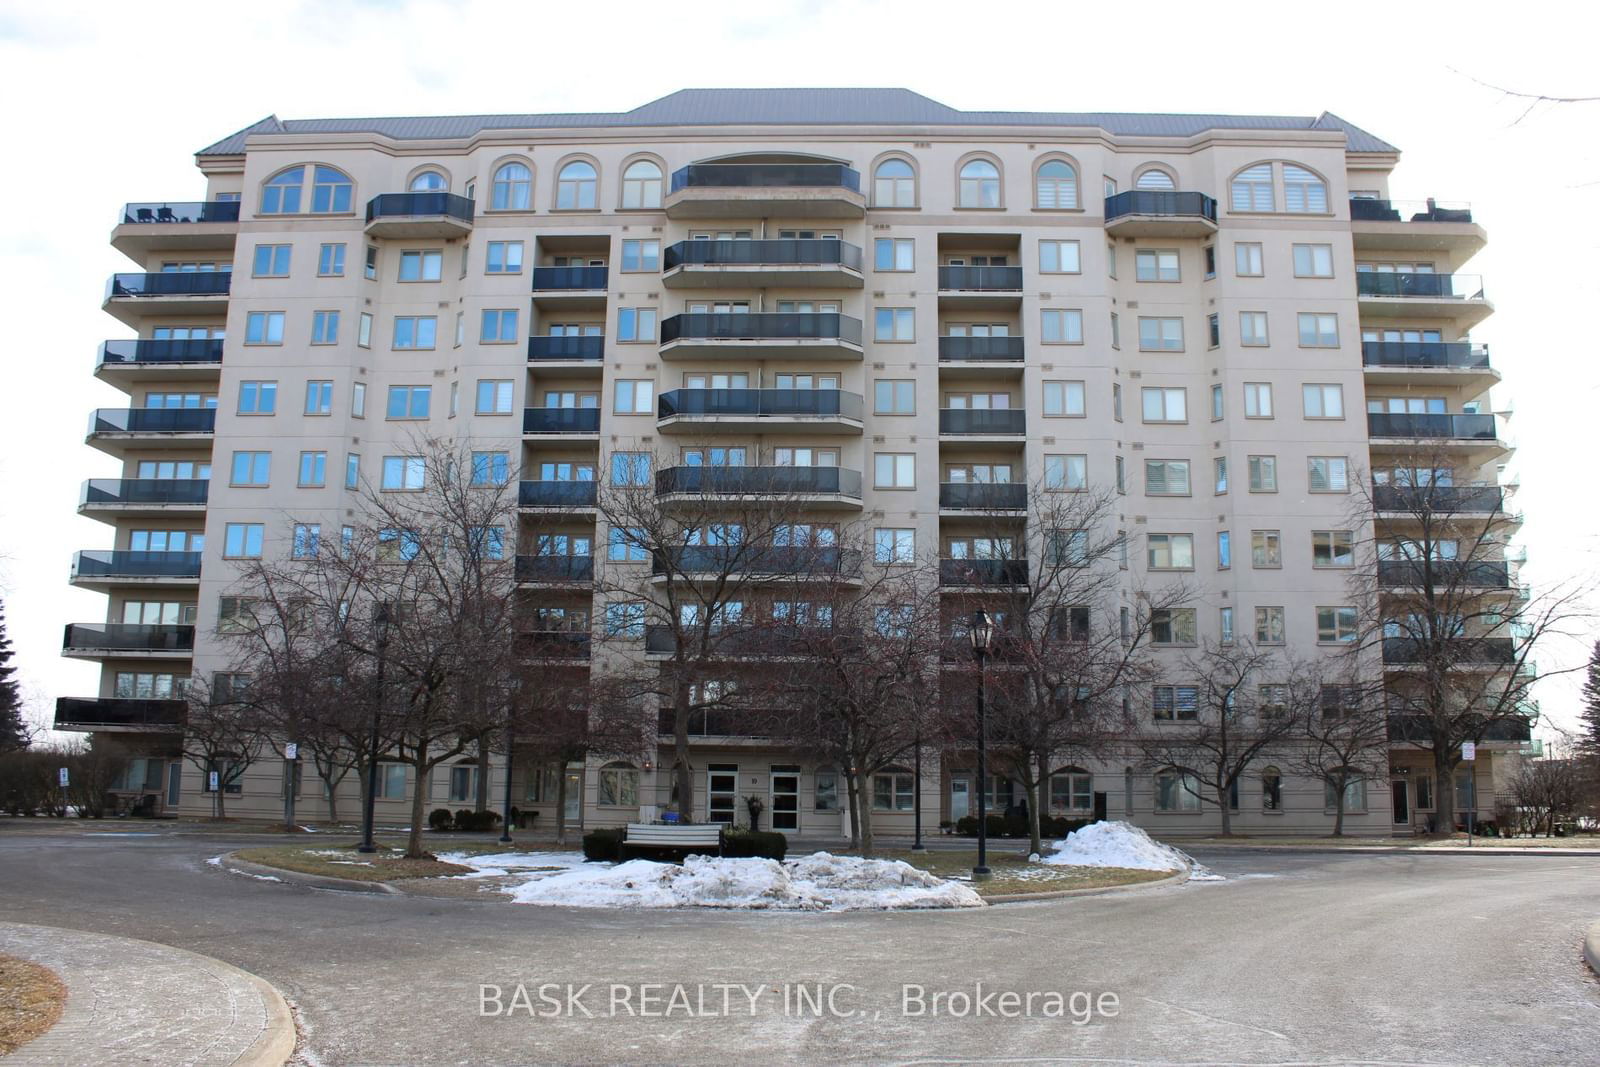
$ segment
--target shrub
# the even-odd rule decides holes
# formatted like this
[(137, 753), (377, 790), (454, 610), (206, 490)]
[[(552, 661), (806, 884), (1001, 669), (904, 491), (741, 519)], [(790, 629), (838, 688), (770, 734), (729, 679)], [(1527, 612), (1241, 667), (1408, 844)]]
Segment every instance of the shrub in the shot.
[(501, 820), (498, 813), (491, 811), (478, 812), (462, 808), (454, 813), (454, 828), (459, 831), (468, 832), (479, 832), (492, 830), (496, 828)]
[(739, 830), (725, 832), (723, 840), (723, 856), (738, 858), (767, 858), (780, 861), (785, 858), (788, 843), (785, 835), (779, 832)]
[(589, 861), (620, 861), (621, 847), (625, 831), (620, 828), (603, 828), (589, 831), (582, 836), (582, 849), (585, 859)]
[(438, 808), (431, 811), (428, 817), (428, 824), (430, 829), (436, 831), (446, 831), (452, 829), (454, 817), (451, 811), (445, 808)]

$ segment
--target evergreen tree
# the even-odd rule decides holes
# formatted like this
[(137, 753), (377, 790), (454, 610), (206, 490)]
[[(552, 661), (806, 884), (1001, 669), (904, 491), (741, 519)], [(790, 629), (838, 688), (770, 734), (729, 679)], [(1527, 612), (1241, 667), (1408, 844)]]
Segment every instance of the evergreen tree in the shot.
[(1582, 705), (1580, 713), (1580, 726), (1577, 745), (1580, 752), (1600, 759), (1600, 642), (1597, 642), (1587, 669), (1586, 679), (1582, 692)]
[(15, 667), (11, 662), (14, 654), (5, 628), (4, 605), (0, 602), (0, 752), (26, 747), (28, 734), (22, 715), (22, 700)]

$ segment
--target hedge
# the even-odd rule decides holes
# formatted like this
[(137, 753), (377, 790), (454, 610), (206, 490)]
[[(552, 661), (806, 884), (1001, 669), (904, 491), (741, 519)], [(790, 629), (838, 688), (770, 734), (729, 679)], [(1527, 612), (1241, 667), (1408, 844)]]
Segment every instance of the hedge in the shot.
[[(1007, 815), (989, 814), (986, 821), (987, 836), (995, 838), (1009, 837), (1014, 838), (1030, 836), (1027, 818), (1019, 814)], [(1073, 819), (1057, 816), (1042, 816), (1040, 820), (1041, 838), (1058, 839), (1095, 821), (1091, 819)], [(966, 816), (956, 822), (956, 834), (975, 837), (977, 833), (977, 820), (975, 816)]]

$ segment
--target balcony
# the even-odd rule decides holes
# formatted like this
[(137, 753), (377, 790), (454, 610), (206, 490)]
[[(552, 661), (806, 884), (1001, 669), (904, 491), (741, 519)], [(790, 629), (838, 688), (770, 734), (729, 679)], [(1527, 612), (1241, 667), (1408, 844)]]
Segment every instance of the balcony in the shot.
[(172, 659), (188, 659), (193, 653), (195, 627), (190, 625), (126, 624), (108, 623), (104, 624), (68, 624), (64, 629), (63, 654), (70, 657), (96, 659), (132, 656)]
[(57, 697), (53, 729), (74, 732), (114, 732), (181, 733), (186, 720), (186, 703), (179, 699), (79, 698)]
[(171, 552), (84, 550), (74, 554), (70, 580), (73, 585), (104, 590), (117, 585), (193, 586), (198, 584), (201, 565), (201, 552)]
[(515, 562), (515, 574), (517, 583), (537, 585), (591, 585), (594, 577), (593, 556), (517, 555)]
[(155, 518), (180, 514), (203, 515), (207, 504), (209, 480), (131, 479), (90, 479), (85, 483), (79, 506), (79, 513), (95, 517), (114, 516)]
[(1512, 638), (1443, 638), (1431, 641), (1402, 637), (1385, 637), (1382, 642), (1382, 658), (1385, 666), (1408, 666), (1425, 664), (1444, 669), (1475, 667), (1505, 667), (1516, 663), (1516, 652)]
[(664, 205), (668, 218), (757, 218), (858, 219), (864, 217), (865, 205), (858, 172), (839, 163), (750, 163), (694, 164), (673, 172)]
[(1494, 309), (1485, 297), (1481, 275), (1418, 272), (1394, 272), (1365, 270), (1356, 272), (1357, 289), (1360, 311), (1364, 319), (1391, 317), (1415, 318), (1424, 317), (1449, 319), (1460, 330), (1466, 330), (1486, 318)]
[(941, 364), (964, 362), (985, 363), (1021, 363), (1025, 358), (1024, 338), (1017, 336), (939, 336), (938, 341), (938, 357)]
[(1140, 237), (1149, 236), (1191, 238), (1204, 237), (1217, 232), (1217, 203), (1214, 198), (1197, 192), (1135, 189), (1122, 192), (1104, 199), (1105, 229), (1108, 235), (1119, 237)]
[(129, 409), (98, 409), (92, 414), (86, 439), (88, 444), (113, 455), (124, 455), (132, 445), (140, 449), (209, 447), (214, 433), (216, 410), (208, 408), (133, 408)]
[(1511, 589), (1509, 565), (1505, 560), (1454, 560), (1442, 559), (1433, 561), (1413, 560), (1379, 560), (1378, 565), (1378, 582), (1380, 587), (1421, 592), (1425, 590), (1478, 588), (1493, 589)]
[(661, 324), (661, 359), (783, 359), (860, 360), (862, 356), (862, 321), (836, 313), (685, 313), (665, 318)]
[(761, 287), (857, 289), (863, 288), (862, 248), (836, 239), (764, 239), (760, 240), (690, 240), (669, 246), (665, 251), (662, 284), (668, 288), (738, 288)]
[[(792, 658), (806, 654), (813, 647), (812, 640), (814, 633), (799, 627), (773, 624), (764, 626), (739, 626), (713, 632), (708, 643), (711, 657), (737, 659)], [(663, 625), (646, 625), (645, 630), (645, 650), (647, 657), (666, 658), (676, 654), (676, 639), (672, 627)], [(697, 635), (693, 644), (699, 644)]]
[(796, 507), (859, 509), (862, 505), (861, 472), (837, 467), (759, 466), (681, 466), (659, 470), (656, 480), (657, 496), (690, 500), (724, 499), (750, 502), (770, 500), (778, 508), (790, 503)]
[(941, 436), (971, 438), (1012, 440), (1023, 437), (1026, 432), (1026, 415), (1024, 410), (1019, 408), (1000, 408), (982, 409), (961, 408), (957, 409), (940, 409), (939, 414), (939, 432)]
[(143, 261), (151, 252), (194, 251), (204, 249), (231, 250), (234, 246), (241, 205), (236, 201), (165, 202), (138, 202), (126, 204), (119, 222), (113, 229), (111, 243), (117, 250), (135, 261)]
[(1349, 202), (1354, 247), (1359, 250), (1446, 252), (1462, 261), (1479, 251), (1486, 242), (1484, 230), (1473, 222), (1470, 204), (1434, 201), (1399, 201), (1353, 198)]
[(107, 289), (103, 309), (127, 325), (135, 326), (145, 314), (216, 316), (225, 315), (231, 284), (231, 270), (211, 271), (138, 273), (120, 273), (113, 275)]
[[(1520, 744), (1531, 740), (1532, 721), (1519, 715), (1513, 715), (1483, 724), (1480, 744), (1491, 743), (1505, 743)], [(1389, 716), (1388, 737), (1391, 742), (1403, 742), (1425, 745), (1431, 742), (1432, 736), (1426, 716), (1414, 715), (1392, 711)]]
[(1372, 489), (1374, 511), (1381, 514), (1436, 518), (1454, 515), (1491, 515), (1500, 511), (1503, 504), (1503, 490), (1497, 486), (1449, 486), (1439, 485), (1413, 486), (1379, 485)]
[(609, 268), (605, 266), (539, 266), (532, 269), (532, 291), (535, 304), (546, 310), (597, 310), (605, 308)]
[(528, 348), (528, 358), (530, 362), (540, 363), (561, 362), (577, 362), (599, 364), (604, 358), (605, 337), (597, 335), (589, 336), (536, 336), (529, 337)]
[(800, 431), (823, 434), (860, 434), (862, 430), (863, 398), (858, 394), (831, 389), (680, 389), (664, 392), (658, 396), (658, 427), (663, 433), (710, 432), (767, 433)]
[(652, 556), (652, 577), (665, 579), (699, 576), (739, 576), (769, 580), (803, 581), (824, 578), (839, 578), (853, 583), (859, 581), (861, 574), (861, 553), (832, 546), (797, 547), (741, 544), (725, 546), (684, 546), (665, 551), (654, 552)]
[(590, 633), (567, 631), (536, 631), (520, 631), (516, 636), (516, 647), (520, 654), (534, 660), (553, 660), (566, 661), (590, 659), (592, 642)]
[(557, 436), (591, 438), (599, 433), (600, 413), (599, 408), (568, 408), (547, 407), (543, 408), (524, 408), (523, 435), (548, 437)]
[(555, 514), (593, 514), (597, 503), (596, 485), (594, 481), (525, 480), (519, 483), (518, 503), (520, 509)]
[(952, 309), (1012, 311), (1020, 305), (1023, 285), (1023, 272), (1021, 267), (1003, 266), (953, 266), (946, 265), (938, 267), (938, 286), (940, 303)]
[(1488, 347), (1464, 341), (1432, 342), (1364, 341), (1361, 345), (1366, 381), (1378, 383), (1417, 384), (1431, 383), (1442, 386), (1469, 388), (1475, 392), (1486, 389), (1499, 379), (1499, 374), (1491, 368)]
[(374, 238), (437, 239), (447, 240), (466, 236), (471, 233), (475, 211), (474, 201), (458, 195), (440, 191), (379, 194), (367, 203), (365, 233)]
[(160, 376), (214, 379), (218, 374), (223, 355), (224, 340), (220, 338), (188, 339), (144, 339), (107, 340), (101, 343), (94, 374), (102, 380), (124, 389), (132, 389), (136, 383)]
[(1007, 588), (1026, 587), (1028, 583), (1028, 562), (1024, 560), (990, 559), (941, 559), (939, 577), (940, 587), (965, 589), (982, 588)]
[(1368, 412), (1370, 447), (1423, 449), (1444, 447), (1502, 452), (1507, 448), (1497, 437), (1496, 416), (1488, 414), (1411, 413)]
[(1025, 514), (1027, 506), (1027, 486), (1022, 483), (987, 483), (958, 482), (940, 484), (939, 505), (942, 512), (1018, 513)]
[[(767, 741), (774, 731), (769, 719), (747, 711), (716, 708), (704, 708), (690, 711), (686, 730), (689, 737), (713, 737), (721, 739), (744, 739)], [(663, 739), (675, 736), (674, 713), (672, 709), (660, 709), (657, 731)]]

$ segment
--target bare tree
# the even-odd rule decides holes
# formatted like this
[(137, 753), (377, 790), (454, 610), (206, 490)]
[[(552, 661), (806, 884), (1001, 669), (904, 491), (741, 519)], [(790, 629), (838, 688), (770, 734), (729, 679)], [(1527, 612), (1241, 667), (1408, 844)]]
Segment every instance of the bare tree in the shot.
[(1384, 704), (1381, 683), (1375, 684), (1353, 664), (1349, 672), (1321, 681), (1316, 706), (1303, 708), (1303, 732), (1289, 762), (1296, 771), (1324, 784), (1333, 801), (1336, 816), (1332, 836), (1342, 836), (1350, 786), (1356, 782), (1378, 779), (1386, 767), (1390, 742), (1388, 713)]
[(218, 821), (226, 818), (226, 794), (240, 790), (243, 777), (250, 766), (262, 758), (269, 746), (259, 717), (255, 712), (243, 687), (236, 688), (232, 676), (220, 675), (210, 685), (197, 676), (186, 687), (187, 713), (182, 742), (183, 757), (199, 766), (204, 777), (204, 788), (213, 794), (213, 815)]
[[(1557, 827), (1572, 820), (1582, 808), (1586, 798), (1586, 769), (1583, 759), (1575, 754), (1571, 739), (1564, 737), (1549, 747), (1544, 758), (1523, 758), (1509, 783), (1511, 798), (1514, 802), (1516, 822), (1533, 837), (1542, 829), (1546, 837), (1554, 836)], [(1503, 831), (1510, 834), (1512, 828), (1508, 824)]]

